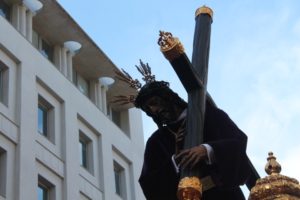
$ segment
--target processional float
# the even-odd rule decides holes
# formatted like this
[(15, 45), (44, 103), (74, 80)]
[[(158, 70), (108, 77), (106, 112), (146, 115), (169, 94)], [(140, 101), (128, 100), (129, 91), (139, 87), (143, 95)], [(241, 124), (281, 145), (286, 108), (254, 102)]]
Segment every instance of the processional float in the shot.
[(271, 151), (267, 159), (268, 161), (265, 167), (265, 171), (269, 175), (264, 178), (258, 179), (255, 186), (251, 190), (250, 195), (248, 200), (300, 200), (300, 187), (299, 183), (296, 179), (285, 176), (280, 174), (281, 170), (281, 166), (276, 160), (276, 158)]

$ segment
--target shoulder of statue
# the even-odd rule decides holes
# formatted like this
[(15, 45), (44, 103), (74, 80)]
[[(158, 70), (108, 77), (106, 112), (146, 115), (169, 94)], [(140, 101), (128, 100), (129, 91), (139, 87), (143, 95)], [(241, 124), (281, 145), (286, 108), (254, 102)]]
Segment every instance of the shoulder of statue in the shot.
[(156, 131), (152, 133), (150, 137), (149, 137), (147, 141), (147, 145), (152, 143), (156, 141), (159, 137), (160, 133), (160, 131), (158, 128)]

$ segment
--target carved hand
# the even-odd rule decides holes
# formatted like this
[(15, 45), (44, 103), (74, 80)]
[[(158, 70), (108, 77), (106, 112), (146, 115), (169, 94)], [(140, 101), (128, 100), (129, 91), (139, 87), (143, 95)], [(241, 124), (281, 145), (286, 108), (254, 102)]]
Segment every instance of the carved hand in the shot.
[(189, 149), (184, 150), (175, 156), (175, 160), (179, 167), (182, 168), (187, 168), (191, 169), (195, 167), (199, 162), (204, 160), (207, 159), (207, 152), (206, 148), (202, 145), (198, 145), (200, 146), (196, 146)]

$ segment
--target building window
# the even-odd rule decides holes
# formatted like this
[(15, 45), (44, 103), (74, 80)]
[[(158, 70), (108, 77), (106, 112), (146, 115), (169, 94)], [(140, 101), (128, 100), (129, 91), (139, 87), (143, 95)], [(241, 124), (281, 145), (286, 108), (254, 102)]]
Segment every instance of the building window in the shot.
[(54, 107), (41, 96), (39, 94), (38, 99), (38, 112), (37, 127), (38, 133), (44, 136), (53, 142), (54, 142)]
[(49, 196), (48, 192), (48, 188), (47, 188), (44, 186), (40, 184), (38, 186), (38, 200), (46, 200), (50, 199), (47, 197)]
[(54, 51), (53, 47), (44, 40), (42, 38), (41, 43), (41, 48), (40, 50), (43, 55), (48, 59), (52, 61), (53, 59), (53, 55)]
[[(112, 109), (109, 103), (107, 103), (106, 108), (107, 108), (107, 116), (112, 120), (112, 116), (111, 116), (112, 115)], [(108, 101), (107, 101), (108, 102)]]
[(0, 60), (0, 102), (6, 105), (7, 107), (8, 101), (8, 67), (6, 67)]
[(93, 147), (92, 140), (85, 135), (84, 133), (80, 131), (79, 134), (79, 151), (80, 165), (91, 173), (93, 173)]
[(42, 38), (41, 37), (38, 33), (33, 30), (32, 33), (32, 44), (41, 52), (43, 56), (45, 56), (48, 60), (53, 61), (54, 50), (53, 46), (48, 43), (47, 41)]
[(89, 95), (89, 90), (90, 86), (88, 81), (85, 79), (79, 74), (74, 70), (73, 71), (73, 81), (74, 83), (81, 92), (88, 97)]
[(4, 0), (0, 0), (0, 15), (10, 21), (10, 7), (7, 3), (6, 4)]
[(120, 196), (122, 198), (126, 197), (125, 196), (125, 174), (124, 169), (121, 165), (114, 161), (114, 168), (115, 184), (115, 190), (116, 194)]
[(113, 108), (111, 111), (112, 119), (112, 121), (119, 127), (121, 128), (121, 115), (120, 111), (115, 111)]
[(121, 110), (123, 111), (116, 110), (113, 108), (111, 108), (110, 111), (110, 117), (113, 122), (129, 137), (130, 137), (129, 119), (129, 115), (128, 110)]
[(48, 110), (44, 105), (39, 103), (38, 108), (38, 132), (42, 135), (46, 137), (47, 137), (47, 114)]
[(0, 147), (0, 196), (5, 197), (6, 195), (6, 180), (7, 178), (6, 176), (7, 172), (6, 174), (7, 162), (7, 154), (5, 150)]
[(37, 199), (40, 200), (51, 200), (55, 198), (55, 186), (47, 180), (41, 176), (39, 174), (38, 179), (37, 195)]
[(33, 30), (32, 31), (32, 42), (33, 46), (35, 46), (38, 50), (40, 46), (40, 38), (38, 34), (38, 33)]
[(87, 151), (88, 144), (84, 141), (81, 139), (79, 140), (80, 156), (80, 165), (84, 167), (85, 168), (87, 168), (87, 159), (88, 155), (87, 153), (88, 149)]

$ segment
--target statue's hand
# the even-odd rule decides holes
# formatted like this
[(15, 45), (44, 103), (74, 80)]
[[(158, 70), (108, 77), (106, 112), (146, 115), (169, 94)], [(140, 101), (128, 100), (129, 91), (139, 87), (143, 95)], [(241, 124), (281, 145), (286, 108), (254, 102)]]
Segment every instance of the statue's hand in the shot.
[(206, 148), (202, 145), (197, 146), (193, 147), (192, 148), (181, 151), (180, 153), (175, 156), (175, 160), (179, 167), (182, 168), (187, 168), (191, 169), (195, 167), (199, 162), (204, 160), (207, 159), (207, 152)]

